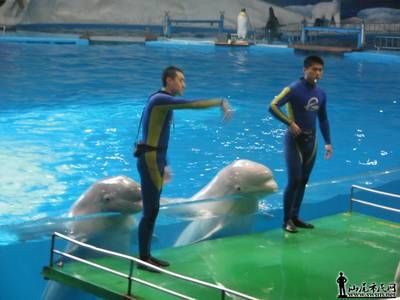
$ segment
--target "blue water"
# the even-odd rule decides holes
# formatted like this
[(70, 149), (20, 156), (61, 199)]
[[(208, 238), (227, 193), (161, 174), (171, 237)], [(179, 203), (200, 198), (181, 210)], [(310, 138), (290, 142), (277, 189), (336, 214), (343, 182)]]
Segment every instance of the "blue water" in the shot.
[[(166, 65), (177, 65), (185, 70), (187, 89), (184, 97), (191, 98), (225, 97), (229, 99), (235, 111), (231, 122), (224, 124), (218, 109), (176, 112), (169, 150), (169, 160), (174, 180), (164, 188), (163, 195), (169, 197), (189, 197), (210, 181), (217, 171), (237, 158), (249, 159), (265, 164), (272, 170), (281, 190), (266, 199), (261, 205), (262, 210), (280, 209), (282, 193), (286, 180), (282, 141), (284, 126), (270, 116), (267, 110), (269, 102), (285, 86), (302, 75), (302, 55), (294, 54), (291, 49), (252, 47), (245, 49), (220, 48), (208, 45), (171, 45), (152, 43), (145, 45), (108, 45), (85, 46), (2, 44), (0, 49), (0, 244), (13, 244), (1, 248), (0, 253), (5, 255), (37, 252), (40, 258), (31, 266), (47, 264), (48, 241), (24, 243), (22, 248), (5, 232), (12, 227), (17, 228), (26, 223), (59, 217), (66, 213), (72, 204), (94, 181), (109, 176), (126, 175), (138, 180), (138, 175), (131, 151), (136, 135), (141, 112), (148, 95), (160, 87), (160, 73)], [(332, 159), (328, 161), (323, 160), (323, 142), (320, 136), (319, 154), (305, 198), (306, 204), (313, 204), (348, 193), (351, 183), (376, 187), (400, 180), (400, 119), (400, 89), (398, 82), (400, 75), (400, 58), (399, 54), (354, 53), (343, 56), (325, 56), (325, 75), (320, 84), (328, 93), (328, 108), (334, 152)], [(24, 264), (21, 273), (39, 287), (30, 286), (28, 291), (35, 296), (43, 285), (39, 275), (40, 269), (28, 270)], [(8, 281), (17, 280), (8, 261), (1, 260), (1, 269), (10, 270)], [(398, 185), (391, 184), (391, 192), (399, 192)], [(3, 290), (11, 285), (4, 281)]]

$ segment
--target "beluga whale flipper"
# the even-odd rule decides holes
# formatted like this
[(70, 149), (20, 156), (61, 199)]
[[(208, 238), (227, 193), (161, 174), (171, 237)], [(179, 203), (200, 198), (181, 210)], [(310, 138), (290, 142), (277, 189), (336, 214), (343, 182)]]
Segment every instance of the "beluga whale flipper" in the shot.
[(225, 231), (235, 231), (239, 229), (244, 230), (249, 227), (252, 217), (258, 210), (258, 205), (259, 201), (268, 195), (277, 191), (278, 187), (276, 182), (270, 169), (263, 165), (254, 161), (241, 159), (235, 161), (224, 168), (202, 189), (183, 204), (174, 206), (168, 213), (179, 215), (194, 220), (183, 231), (176, 240), (175, 246), (185, 245), (216, 236)]

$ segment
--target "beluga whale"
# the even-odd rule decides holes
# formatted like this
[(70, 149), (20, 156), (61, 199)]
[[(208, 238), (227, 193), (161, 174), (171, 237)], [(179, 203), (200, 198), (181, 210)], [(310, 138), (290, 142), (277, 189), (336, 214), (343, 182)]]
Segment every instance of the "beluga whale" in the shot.
[(131, 242), (129, 234), (134, 223), (133, 214), (142, 210), (141, 187), (137, 182), (126, 176), (116, 176), (103, 179), (96, 182), (73, 204), (68, 213), (68, 217), (72, 220), (68, 227), (68, 234), (72, 237), (84, 242), (89, 242), (93, 245), (115, 251), (127, 253)]
[(278, 190), (278, 186), (273, 177), (272, 171), (264, 165), (250, 160), (241, 159), (233, 162), (222, 169), (216, 175), (207, 185), (189, 199), (176, 205), (172, 199), (165, 199), (167, 204), (161, 206), (161, 211), (192, 221), (184, 229), (178, 237), (174, 245), (179, 246), (186, 245), (206, 239), (213, 238), (223, 235), (229, 231), (235, 232), (248, 230), (254, 215), (258, 210), (259, 201)]
[[(75, 239), (105, 249), (122, 253), (129, 254), (133, 243), (132, 238), (132, 230), (134, 227), (134, 220), (132, 214), (139, 212), (142, 208), (141, 189), (138, 183), (126, 176), (116, 176), (97, 181), (88, 188), (71, 207), (68, 213), (67, 235)], [(92, 296), (70, 287), (66, 286), (54, 281), (50, 281), (45, 288), (42, 294), (42, 299), (46, 300), (55, 299), (59, 300), (76, 299), (97, 299)], [(67, 245), (67, 248), (63, 251), (79, 257), (86, 258), (96, 256), (96, 254), (90, 251), (71, 243)], [(57, 265), (62, 266), (65, 258), (60, 258)]]

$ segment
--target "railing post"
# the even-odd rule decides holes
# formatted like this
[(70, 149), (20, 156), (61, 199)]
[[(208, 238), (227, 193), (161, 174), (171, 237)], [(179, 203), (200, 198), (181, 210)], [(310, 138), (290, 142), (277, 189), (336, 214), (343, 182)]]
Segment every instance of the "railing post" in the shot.
[(357, 48), (360, 49), (365, 47), (365, 25), (363, 22), (361, 25), (360, 31), (358, 35)]
[(53, 232), (51, 240), (50, 259), (50, 267), (53, 267), (53, 263), (54, 253), (53, 253), (55, 241), (55, 235)]
[(220, 11), (220, 18), (218, 31), (219, 33), (223, 33), (224, 25), (224, 12), (222, 11)]
[(350, 197), (349, 212), (352, 213), (353, 196), (354, 187), (353, 185), (351, 188)]
[(166, 37), (170, 37), (171, 33), (171, 24), (170, 20), (169, 13), (170, 12), (166, 11), (164, 16), (163, 29), (163, 35)]
[(306, 31), (304, 25), (301, 25), (301, 36), (300, 40), (302, 44), (305, 44), (306, 40)]
[(221, 292), (221, 299), (224, 300), (225, 298), (225, 293), (226, 295), (225, 290), (222, 289)]
[(133, 268), (134, 263), (133, 260), (130, 260), (130, 268), (129, 272), (128, 287), (128, 296), (132, 296), (131, 292), (132, 288), (132, 280)]

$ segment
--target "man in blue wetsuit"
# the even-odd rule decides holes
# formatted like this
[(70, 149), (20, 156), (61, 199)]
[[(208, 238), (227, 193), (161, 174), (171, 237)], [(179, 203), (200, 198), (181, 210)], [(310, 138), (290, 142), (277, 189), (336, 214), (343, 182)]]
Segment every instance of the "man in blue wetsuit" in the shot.
[[(176, 67), (172, 66), (164, 69), (162, 77), (163, 88), (150, 96), (142, 116), (143, 132), (142, 140), (136, 147), (135, 155), (138, 159), (137, 164), (141, 179), (141, 183), (143, 204), (143, 214), (139, 226), (139, 253), (140, 259), (158, 267), (167, 267), (169, 263), (151, 256), (151, 240), (160, 204), (160, 196), (164, 181), (168, 180), (170, 176), (167, 166), (166, 158), (172, 118), (174, 109), (200, 109), (220, 106), (226, 119), (231, 117), (231, 110), (227, 101), (222, 99), (196, 100), (187, 100), (174, 97), (181, 94), (182, 96), (185, 86), (185, 79), (183, 71)], [(155, 270), (139, 264), (139, 268), (149, 271), (155, 271)]]
[[(312, 170), (315, 161), (317, 145), (316, 138), (316, 119), (318, 118), (320, 127), (325, 143), (325, 158), (329, 159), (332, 154), (329, 125), (326, 106), (326, 95), (324, 91), (317, 86), (317, 81), (321, 79), (324, 65), (323, 60), (317, 56), (309, 56), (304, 61), (304, 76), (283, 89), (281, 93), (272, 100), (269, 110), (276, 118), (288, 126), (288, 130), (285, 135), (284, 149), (288, 175), (288, 183), (284, 193), (284, 219), (283, 228), (288, 232), (294, 233), (297, 232), (297, 227), (306, 228), (314, 228), (314, 226), (299, 219), (299, 211), (303, 199), (305, 188)], [(287, 114), (280, 109), (287, 103)]]

